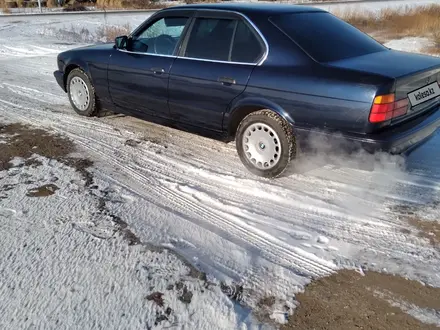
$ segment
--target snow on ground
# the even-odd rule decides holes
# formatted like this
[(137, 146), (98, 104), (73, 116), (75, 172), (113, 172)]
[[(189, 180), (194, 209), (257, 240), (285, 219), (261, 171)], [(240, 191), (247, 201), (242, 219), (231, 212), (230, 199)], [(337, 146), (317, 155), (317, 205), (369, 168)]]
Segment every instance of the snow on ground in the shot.
[[(75, 115), (52, 75), (56, 67), (56, 52), (88, 41), (63, 33), (75, 25), (75, 31), (84, 27), (91, 29), (104, 23), (101, 15), (86, 15), (80, 20), (74, 15), (51, 17), (0, 19), (0, 118), (44, 127), (72, 138), (95, 163), (92, 173), (108, 196), (107, 208), (127, 222), (131, 230), (142, 240), (174, 249), (207, 274), (209, 279), (243, 283), (245, 287), (245, 301), (252, 305), (259, 297), (272, 294), (293, 304), (293, 295), (313, 278), (327, 275), (342, 267), (359, 267), (393, 272), (440, 286), (440, 252), (414, 231), (410, 231), (400, 209), (402, 205), (409, 206), (423, 218), (439, 218), (440, 210), (427, 207), (439, 200), (440, 178), (439, 134), (410, 156), (404, 171), (385, 156), (376, 161), (376, 169), (370, 172), (357, 169), (356, 160), (327, 163), (319, 157), (304, 160), (297, 165), (297, 171), (277, 180), (259, 179), (249, 174), (240, 163), (233, 146), (127, 117), (86, 118)], [(103, 282), (118, 278), (131, 284), (121, 289), (121, 296), (134, 297), (131, 303), (137, 316), (146, 314), (135, 302), (139, 289), (129, 275), (135, 260), (142, 257), (133, 252), (118, 253), (122, 247), (88, 242), (90, 238), (74, 233), (85, 248), (86, 259), (99, 257), (103, 264), (119, 264), (120, 258), (127, 258), (121, 269), (101, 278)], [(2, 228), (15, 238), (20, 234), (22, 217), (34, 219), (30, 226), (41, 226), (34, 221), (44, 216), (40, 213), (22, 215), (24, 201), (13, 198), (1, 203), (2, 221), (12, 224)], [(221, 310), (220, 316), (232, 330), (242, 317), (232, 314), (231, 307), (218, 296), (214, 299)], [(146, 14), (107, 15), (107, 24), (118, 24), (128, 21), (134, 26), (147, 18)], [(63, 255), (54, 244), (49, 246), (45, 256), (54, 262), (58, 259), (50, 253), (66, 256), (66, 262), (82, 264), (75, 254), (67, 255), (73, 246), (62, 247)], [(58, 214), (65, 214), (65, 221), (72, 223), (78, 218), (87, 221), (87, 213), (69, 209), (59, 201)], [(100, 312), (102, 324), (107, 325), (104, 315), (110, 308), (121, 310), (111, 302), (102, 301), (104, 311)], [(102, 291), (99, 280), (89, 275), (89, 287)], [(55, 237), (59, 241), (69, 233), (67, 224)], [(19, 247), (12, 238), (7, 241), (13, 251)], [(30, 306), (41, 308), (32, 297), (27, 297)], [(23, 274), (16, 276), (25, 284), (28, 278)], [(39, 242), (32, 232), (22, 234)], [(13, 318), (13, 310), (7, 309), (3, 314)], [(211, 315), (198, 316), (204, 323)], [(86, 198), (83, 202), (85, 210), (89, 207)], [(217, 325), (217, 315), (211, 321)], [(99, 269), (96, 265), (89, 270)]]
[(432, 41), (428, 38), (422, 37), (406, 37), (401, 39), (396, 40), (392, 40), (384, 44), (385, 46), (396, 50), (410, 52), (422, 52), (427, 49), (434, 46)]
[[(252, 318), (246, 319), (245, 310), (235, 307), (217, 287), (205, 289), (202, 282), (187, 277), (188, 267), (172, 253), (154, 252), (142, 246), (128, 246), (121, 237), (115, 234), (115, 224), (99, 210), (97, 197), (84, 187), (84, 180), (75, 170), (53, 160), (38, 158), (42, 166), (26, 166), (18, 159), (9, 171), (0, 171), (0, 184), (9, 188), (1, 195), (0, 220), (0, 249), (2, 256), (0, 260), (1, 281), (0, 290), (0, 328), (5, 329), (43, 328), (48, 329), (89, 329), (95, 327), (109, 329), (158, 329), (154, 325), (157, 318), (156, 311), (161, 311), (170, 321), (163, 321), (158, 325), (187, 329), (229, 329), (240, 328), (242, 323), (251, 322)], [(29, 192), (43, 184), (56, 184), (56, 194), (42, 198), (28, 196)], [(183, 293), (167, 287), (184, 280), (192, 295), (189, 305), (179, 300)], [(145, 298), (153, 291), (164, 293), (165, 309), (172, 308), (167, 315), (153, 302)], [(94, 185), (96, 194), (104, 191), (98, 180)], [(144, 211), (155, 212), (144, 206)], [(125, 196), (119, 196), (123, 204)]]

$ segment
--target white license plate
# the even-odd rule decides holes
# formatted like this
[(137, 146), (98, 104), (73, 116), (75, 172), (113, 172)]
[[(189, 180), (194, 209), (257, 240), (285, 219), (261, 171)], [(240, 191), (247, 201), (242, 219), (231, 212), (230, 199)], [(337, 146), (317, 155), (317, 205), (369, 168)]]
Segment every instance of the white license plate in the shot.
[(438, 96), (440, 96), (440, 88), (437, 82), (435, 82), (408, 94), (412, 106), (415, 106)]

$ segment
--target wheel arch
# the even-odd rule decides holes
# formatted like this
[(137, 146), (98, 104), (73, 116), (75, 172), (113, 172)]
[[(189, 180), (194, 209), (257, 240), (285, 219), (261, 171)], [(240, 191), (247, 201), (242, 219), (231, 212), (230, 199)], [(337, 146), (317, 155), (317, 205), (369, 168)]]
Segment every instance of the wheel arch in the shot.
[(261, 110), (265, 109), (270, 110), (278, 114), (292, 126), (294, 126), (294, 121), (288, 113), (280, 106), (274, 102), (266, 99), (256, 97), (258, 98), (249, 98), (243, 99), (239, 101), (231, 106), (231, 111), (225, 114), (224, 123), (224, 130), (226, 131), (228, 139), (234, 139), (238, 127), (240, 123), (245, 117), (251, 113)]
[(64, 71), (64, 79), (63, 84), (64, 82), (64, 86), (67, 90), (67, 79), (70, 72), (77, 68), (80, 69), (86, 73), (92, 83), (93, 83), (92, 78), (90, 74), (89, 69), (87, 63), (86, 63), (82, 61), (69, 61), (69, 63), (65, 66)]

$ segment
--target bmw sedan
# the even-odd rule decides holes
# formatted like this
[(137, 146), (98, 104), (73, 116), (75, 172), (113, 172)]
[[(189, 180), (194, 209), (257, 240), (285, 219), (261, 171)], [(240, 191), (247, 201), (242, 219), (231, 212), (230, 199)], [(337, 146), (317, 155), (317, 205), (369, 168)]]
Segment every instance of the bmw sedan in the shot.
[(58, 55), (58, 70), (54, 72), (57, 82), (66, 93), (74, 110), (80, 115), (91, 116), (107, 111), (127, 114), (192, 132), (230, 141), (235, 139), (238, 155), (245, 167), (254, 174), (266, 177), (279, 176), (314, 134), (320, 134), (332, 139), (343, 139), (345, 143), (337, 144), (374, 152), (378, 150), (393, 153), (409, 152), (431, 137), (440, 125), (440, 58), (391, 50), (354, 27), (323, 10), (304, 6), (269, 4), (201, 4), (174, 7), (161, 10), (155, 13), (129, 35), (117, 37), (114, 43), (96, 45), (64, 51)]

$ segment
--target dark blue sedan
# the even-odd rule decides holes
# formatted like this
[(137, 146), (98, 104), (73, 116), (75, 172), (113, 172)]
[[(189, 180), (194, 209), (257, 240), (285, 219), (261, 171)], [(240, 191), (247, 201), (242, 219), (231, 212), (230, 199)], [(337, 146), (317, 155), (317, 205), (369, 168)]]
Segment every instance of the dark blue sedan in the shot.
[(114, 44), (104, 44), (66, 51), (58, 55), (58, 70), (54, 74), (59, 84), (67, 94), (74, 110), (80, 115), (91, 116), (107, 110), (139, 117), (155, 122), (230, 141), (235, 140), (238, 153), (242, 162), (252, 173), (266, 177), (277, 177), (298, 154), (299, 146), (306, 146), (311, 133), (345, 140), (341, 146), (360, 147), (371, 152), (379, 150), (395, 153), (402, 153), (415, 148), (432, 135), (440, 125), (440, 58), (390, 50), (347, 23), (320, 9), (291, 5), (233, 4), (205, 4), (173, 7), (158, 11), (128, 36), (117, 37)]

